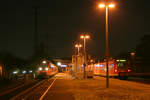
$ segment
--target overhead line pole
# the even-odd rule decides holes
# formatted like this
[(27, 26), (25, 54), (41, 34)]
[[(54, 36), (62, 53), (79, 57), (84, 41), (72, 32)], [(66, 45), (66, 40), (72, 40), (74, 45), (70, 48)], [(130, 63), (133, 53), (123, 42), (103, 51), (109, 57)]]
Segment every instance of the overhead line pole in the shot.
[(38, 7), (34, 7), (34, 51), (36, 54), (38, 47)]

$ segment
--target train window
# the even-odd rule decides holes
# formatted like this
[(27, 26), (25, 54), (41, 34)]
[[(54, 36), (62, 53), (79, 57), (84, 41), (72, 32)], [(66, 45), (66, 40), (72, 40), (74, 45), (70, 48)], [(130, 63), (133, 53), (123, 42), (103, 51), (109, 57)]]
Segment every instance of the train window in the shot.
[(125, 63), (121, 62), (118, 62), (117, 65), (118, 67), (122, 67), (125, 66)]

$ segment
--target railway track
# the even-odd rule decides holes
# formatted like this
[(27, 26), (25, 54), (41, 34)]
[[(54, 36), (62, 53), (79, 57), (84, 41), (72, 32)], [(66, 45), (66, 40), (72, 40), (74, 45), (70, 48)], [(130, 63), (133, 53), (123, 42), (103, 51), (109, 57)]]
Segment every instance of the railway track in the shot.
[[(0, 96), (4, 94), (6, 94), (13, 89), (19, 86), (24, 84), (24, 80), (15, 80), (15, 82), (7, 83), (4, 84), (8, 84), (0, 87), (1, 88), (0, 91)], [(8, 92), (8, 90), (9, 90), (9, 91)]]
[[(56, 79), (57, 78), (48, 78), (50, 79), (43, 80), (33, 85), (26, 89), (25, 89), (16, 95), (8, 99), (10, 100), (43, 100), (44, 97), (48, 91), (52, 86), (54, 83)], [(7, 100), (7, 99), (3, 99), (6, 100)]]
[(6, 88), (8, 89), (3, 89), (3, 91), (1, 91), (0, 96), (0, 100), (8, 100), (19, 93), (25, 90), (30, 87), (31, 87), (36, 84), (40, 82), (42, 80), (33, 80), (31, 81), (25, 81), (17, 84), (11, 87)]

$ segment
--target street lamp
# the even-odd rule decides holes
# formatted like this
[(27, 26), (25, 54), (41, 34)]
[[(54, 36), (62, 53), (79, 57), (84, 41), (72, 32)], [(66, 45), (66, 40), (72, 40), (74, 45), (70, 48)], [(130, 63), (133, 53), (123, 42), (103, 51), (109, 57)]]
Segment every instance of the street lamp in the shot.
[(79, 54), (80, 48), (83, 46), (80, 44), (76, 44), (75, 46), (78, 50), (78, 56)]
[(76, 64), (75, 71), (77, 71), (78, 63), (78, 59), (80, 50), (79, 49), (83, 46), (81, 44), (77, 43), (75, 46), (76, 49), (77, 47), (78, 51), (78, 55), (76, 55)]
[(109, 88), (109, 69), (108, 65), (109, 55), (109, 43), (108, 30), (108, 14), (109, 8), (113, 8), (116, 6), (112, 3), (108, 3), (108, 1), (104, 2), (106, 3), (100, 4), (99, 3), (99, 8), (105, 8), (106, 10), (106, 38), (105, 36), (106, 40), (106, 45), (105, 43), (106, 47), (105, 55), (106, 59), (106, 88)]
[(87, 63), (86, 60), (86, 39), (89, 39), (91, 37), (89, 35), (85, 34), (83, 35), (81, 35), (80, 38), (84, 40), (84, 78), (86, 78), (86, 74), (85, 69)]
[(135, 56), (135, 52), (131, 52), (130, 54), (131, 56)]
[(135, 52), (131, 52), (130, 54), (131, 58), (131, 62), (133, 67), (132, 71), (133, 69), (135, 73), (136, 71), (135, 61), (135, 57), (136, 53)]

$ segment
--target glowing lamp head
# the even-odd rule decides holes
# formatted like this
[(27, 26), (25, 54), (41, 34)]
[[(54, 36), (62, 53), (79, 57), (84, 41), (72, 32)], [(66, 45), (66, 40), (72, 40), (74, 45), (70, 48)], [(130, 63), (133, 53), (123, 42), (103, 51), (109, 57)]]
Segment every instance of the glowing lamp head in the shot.
[(112, 4), (107, 5), (111, 8), (114, 8), (115, 6), (115, 5), (111, 3)]
[(86, 35), (85, 38), (88, 39), (91, 37), (88, 35)]
[(105, 4), (99, 4), (99, 8), (104, 8), (105, 6)]
[(40, 66), (39, 68), (40, 72), (42, 69)]
[(78, 47), (78, 44), (76, 44), (75, 47)]
[(81, 43), (80, 45), (79, 43), (79, 47), (82, 47)]
[(130, 53), (132, 57), (133, 56), (135, 55), (135, 52), (132, 52)]
[(76, 48), (81, 47), (83, 46), (80, 44), (76, 44), (75, 46)]
[(82, 39), (85, 37), (82, 35), (79, 37)]

